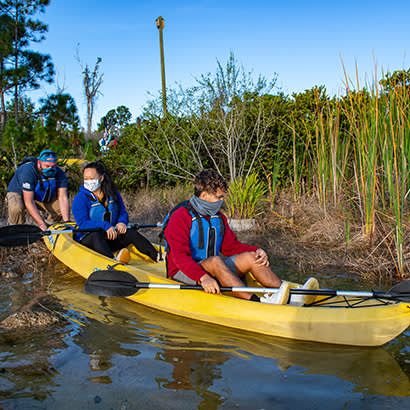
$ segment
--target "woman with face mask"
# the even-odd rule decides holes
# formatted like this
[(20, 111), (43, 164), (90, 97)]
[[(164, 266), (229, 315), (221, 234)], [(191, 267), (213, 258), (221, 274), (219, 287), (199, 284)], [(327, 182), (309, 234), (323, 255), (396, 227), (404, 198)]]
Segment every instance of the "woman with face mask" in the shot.
[(101, 231), (91, 232), (84, 234), (76, 234), (75, 239), (84, 245), (110, 258), (114, 258), (114, 253), (118, 252), (115, 258), (123, 263), (128, 263), (130, 258), (127, 246), (132, 244), (140, 251), (155, 261), (157, 260), (157, 252), (150, 242), (134, 228), (128, 228), (128, 215), (121, 197), (105, 165), (101, 160), (86, 165), (83, 172), (83, 185), (73, 201), (72, 210), (76, 223), (80, 229), (101, 228)]

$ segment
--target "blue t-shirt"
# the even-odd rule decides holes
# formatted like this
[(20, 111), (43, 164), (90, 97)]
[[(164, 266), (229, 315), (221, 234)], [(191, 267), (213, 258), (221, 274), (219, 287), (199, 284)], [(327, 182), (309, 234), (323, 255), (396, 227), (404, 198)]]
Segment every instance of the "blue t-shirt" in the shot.
[[(7, 188), (7, 192), (14, 192), (18, 193), (22, 195), (22, 191), (30, 191), (34, 192), (36, 186), (40, 178), (37, 170), (37, 166), (35, 162), (27, 162), (18, 167)], [(68, 188), (67, 178), (64, 172), (61, 168), (57, 167), (56, 166), (57, 172), (55, 177), (56, 181), (56, 188)]]

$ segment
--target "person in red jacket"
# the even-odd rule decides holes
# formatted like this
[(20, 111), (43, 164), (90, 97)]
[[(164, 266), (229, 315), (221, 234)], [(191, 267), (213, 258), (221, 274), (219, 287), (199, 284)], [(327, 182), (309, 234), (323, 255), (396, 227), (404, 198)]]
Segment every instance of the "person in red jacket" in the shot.
[[(220, 286), (235, 287), (245, 287), (242, 279), (247, 272), (251, 272), (258, 281), (265, 287), (280, 288), (278, 292), (267, 298), (262, 298), (265, 303), (282, 304), (287, 303), (289, 296), (289, 284), (280, 280), (270, 268), (267, 254), (263, 249), (240, 242), (229, 226), (226, 217), (219, 211), (227, 192), (227, 184), (223, 177), (213, 169), (204, 169), (196, 175), (194, 182), (194, 194), (191, 199), (180, 204), (172, 210), (164, 223), (165, 227), (164, 234), (167, 244), (167, 272), (169, 277), (187, 284), (194, 284), (199, 283), (207, 293), (220, 294)], [(247, 292), (235, 292), (234, 296), (247, 300), (260, 301), (259, 297)]]

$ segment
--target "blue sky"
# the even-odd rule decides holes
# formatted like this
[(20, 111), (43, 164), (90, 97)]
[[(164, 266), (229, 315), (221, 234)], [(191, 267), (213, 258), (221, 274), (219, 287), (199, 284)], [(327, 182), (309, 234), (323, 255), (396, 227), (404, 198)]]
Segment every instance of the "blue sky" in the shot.
[[(56, 82), (75, 98), (78, 107), (82, 125), (86, 124), (86, 108), (83, 94), (81, 69), (75, 58), (77, 43), (81, 60), (93, 68), (98, 56), (102, 58), (101, 71), (105, 77), (95, 111), (94, 124), (110, 109), (123, 105), (129, 108), (135, 120), (148, 98), (148, 92), (156, 94), (161, 90), (161, 81), (158, 31), (154, 20), (161, 15), (165, 20), (164, 41), (167, 87), (173, 88), (179, 83), (185, 87), (195, 85), (195, 78), (204, 73), (215, 71), (216, 61), (225, 62), (231, 50), (246, 70), (271, 78), (277, 73), (277, 83), (286, 94), (303, 91), (317, 85), (325, 85), (330, 95), (339, 95), (343, 89), (344, 78), (341, 56), (350, 78), (355, 79), (355, 64), (357, 63), (361, 81), (371, 80), (377, 62), (378, 73), (409, 68), (409, 59), (406, 54), (410, 38), (410, 1), (329, 1), (201, 0), (53, 0), (39, 19), (49, 25), (48, 38), (34, 48), (51, 55), (57, 72)], [(28, 95), (35, 101), (56, 91), (56, 85), (44, 86), (39, 90)]]

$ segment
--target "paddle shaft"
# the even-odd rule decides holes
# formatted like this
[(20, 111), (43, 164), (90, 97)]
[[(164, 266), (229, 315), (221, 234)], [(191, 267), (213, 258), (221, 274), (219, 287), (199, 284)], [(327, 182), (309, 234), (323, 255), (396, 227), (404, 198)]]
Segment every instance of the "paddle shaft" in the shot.
[[(309, 295), (328, 296), (357, 297), (366, 298), (366, 297), (373, 298), (394, 299), (398, 296), (387, 292), (379, 292), (341, 291), (321, 289), (316, 290), (312, 290), (300, 288), (290, 288), (290, 294)], [(157, 289), (180, 290), (204, 290), (200, 285), (185, 285), (158, 283), (138, 282), (130, 286), (139, 289)], [(279, 288), (244, 287), (220, 287), (221, 291), (243, 292), (252, 293), (275, 293), (279, 291)], [(92, 280), (92, 286), (111, 287), (116, 287), (116, 281)], [(128, 286), (122, 282), (118, 282), (118, 287)]]
[[(32, 225), (11, 225), (0, 227), (0, 246), (10, 247), (25, 246), (40, 240), (45, 236), (79, 233), (99, 232), (103, 232), (105, 231), (101, 228), (75, 229), (51, 230), (42, 231), (38, 226)], [(126, 226), (129, 228), (134, 228), (138, 229), (143, 228), (153, 228), (162, 226), (162, 224), (134, 224)]]
[[(47, 230), (42, 232), (42, 235), (45, 236), (61, 234), (74, 233), (81, 233), (92, 232), (103, 231), (103, 229), (101, 228), (90, 228), (88, 229), (71, 229), (63, 230), (51, 231)], [(143, 228), (148, 228), (159, 227), (163, 225), (161, 224), (131, 224), (133, 225), (128, 225), (127, 228), (134, 228), (138, 229)]]

